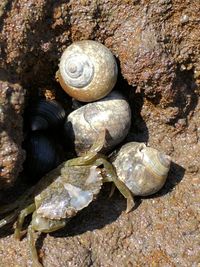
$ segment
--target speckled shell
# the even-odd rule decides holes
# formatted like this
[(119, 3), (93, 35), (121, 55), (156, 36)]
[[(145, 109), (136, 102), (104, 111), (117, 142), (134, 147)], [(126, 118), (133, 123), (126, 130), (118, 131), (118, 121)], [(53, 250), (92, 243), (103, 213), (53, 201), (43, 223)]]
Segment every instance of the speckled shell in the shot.
[(126, 144), (121, 148), (113, 162), (119, 179), (122, 180), (134, 195), (145, 196), (153, 194), (160, 190), (164, 184), (166, 180), (170, 166), (171, 161), (170, 157), (159, 151), (151, 147), (147, 147), (144, 143), (131, 142)]
[(62, 106), (56, 101), (54, 100), (39, 100), (38, 102), (34, 103), (29, 107), (28, 112), (28, 121), (29, 127), (32, 131), (41, 130), (45, 130), (49, 128), (56, 128), (60, 126), (64, 121), (66, 113)]
[(69, 167), (66, 162), (61, 168), (57, 168), (57, 170), (52, 172), (52, 174), (54, 177), (54, 181), (45, 189), (39, 194), (35, 197), (35, 201), (37, 213), (42, 217), (50, 219), (56, 219), (69, 218), (75, 216), (77, 212), (88, 206), (92, 202), (99, 192), (103, 184), (102, 177), (100, 170), (98, 170), (96, 166), (73, 166)]
[(97, 138), (102, 129), (107, 128), (106, 141), (104, 147), (104, 152), (110, 151), (113, 147), (121, 142), (125, 138), (129, 131), (131, 123), (131, 111), (128, 103), (124, 97), (120, 93), (113, 91), (108, 96), (101, 100), (91, 103), (85, 105), (69, 114), (65, 123), (64, 128), (67, 136), (69, 136), (73, 144), (78, 155), (80, 155), (88, 151), (91, 146)]
[(116, 61), (113, 55), (109, 49), (100, 43), (90, 40), (84, 40), (82, 41), (75, 42), (66, 49), (63, 53), (60, 60), (59, 69), (56, 74), (56, 77), (60, 83), (62, 88), (72, 97), (80, 101), (87, 102), (91, 102), (99, 99), (104, 97), (111, 91), (115, 84), (117, 79), (118, 70)]

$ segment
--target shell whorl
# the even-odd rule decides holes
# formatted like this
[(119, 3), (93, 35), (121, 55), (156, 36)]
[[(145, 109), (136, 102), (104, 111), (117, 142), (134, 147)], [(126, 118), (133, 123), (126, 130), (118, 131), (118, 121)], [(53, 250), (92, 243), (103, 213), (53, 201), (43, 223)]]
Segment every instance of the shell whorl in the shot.
[(153, 148), (149, 147), (147, 147), (144, 143), (143, 146), (140, 150), (139, 148), (139, 153), (141, 153), (141, 156), (143, 163), (149, 171), (159, 176), (166, 176), (169, 170), (170, 162), (170, 157), (167, 155)]
[(91, 59), (88, 55), (79, 53), (78, 52), (65, 57), (65, 54), (62, 55), (60, 66), (60, 72), (66, 84), (68, 84), (71, 86), (79, 88), (83, 88), (87, 86), (91, 81), (94, 75), (94, 65)]
[(113, 165), (115, 166), (117, 174), (120, 180), (123, 181), (133, 194), (141, 196), (147, 196), (155, 193), (161, 189), (165, 182), (170, 168), (171, 161), (170, 157), (159, 151), (151, 147), (147, 147), (144, 143), (131, 142), (126, 144), (122, 147), (113, 161)]
[(64, 127), (65, 132), (74, 145), (77, 154), (81, 155), (88, 151), (96, 139), (101, 130), (106, 128), (107, 130), (106, 141), (104, 145), (104, 151), (108, 152), (115, 146), (121, 142), (127, 135), (130, 128), (131, 122), (131, 112), (129, 104), (125, 98), (119, 93), (113, 90), (109, 95), (104, 98), (100, 100), (95, 102), (89, 103), (81, 107), (69, 114), (65, 122)]
[(63, 89), (72, 97), (80, 101), (87, 102), (91, 102), (102, 98), (109, 94), (112, 89), (115, 85), (117, 78), (118, 70), (116, 61), (113, 55), (109, 49), (102, 44), (91, 40), (85, 40), (81, 41), (75, 42), (69, 46), (67, 48), (63, 53), (60, 60), (59, 69), (56, 74), (56, 77), (60, 84)]

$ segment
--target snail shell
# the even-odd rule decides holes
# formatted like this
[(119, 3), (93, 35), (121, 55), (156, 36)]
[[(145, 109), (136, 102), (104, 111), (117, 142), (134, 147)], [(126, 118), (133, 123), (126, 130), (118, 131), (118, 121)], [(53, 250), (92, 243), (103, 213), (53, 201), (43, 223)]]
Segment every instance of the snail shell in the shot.
[(116, 83), (118, 70), (116, 61), (113, 55), (109, 49), (100, 43), (90, 40), (82, 40), (74, 43), (67, 48), (63, 53), (60, 60), (59, 69), (56, 76), (62, 88), (72, 97), (80, 101), (87, 102), (91, 102), (102, 98), (108, 94), (112, 89)]
[(164, 184), (166, 180), (170, 166), (171, 161), (170, 157), (159, 151), (151, 147), (147, 147), (144, 143), (131, 142), (124, 145), (120, 150), (113, 162), (114, 167), (115, 166), (117, 174), (120, 180), (122, 180), (134, 195), (139, 196), (145, 196), (153, 194), (160, 190)]
[(128, 103), (124, 97), (120, 93), (113, 91), (108, 96), (101, 100), (87, 104), (69, 114), (65, 123), (64, 128), (66, 133), (74, 144), (75, 150), (79, 156), (90, 149), (90, 148), (97, 138), (102, 129), (107, 129), (106, 140), (104, 147), (104, 152), (111, 150), (114, 146), (118, 144), (125, 138), (129, 131), (131, 123), (131, 111)]
[(32, 131), (41, 130), (45, 130), (49, 128), (56, 128), (60, 126), (64, 121), (66, 114), (64, 109), (63, 108), (57, 101), (53, 100), (40, 100), (32, 105), (29, 110), (28, 115), (29, 125)]
[(27, 174), (31, 177), (32, 181), (35, 181), (42, 176), (54, 168), (60, 163), (61, 159), (61, 155), (58, 151), (58, 147), (54, 141), (51, 137), (48, 137), (40, 132), (33, 132), (25, 141), (26, 158), (25, 163), (25, 169)]

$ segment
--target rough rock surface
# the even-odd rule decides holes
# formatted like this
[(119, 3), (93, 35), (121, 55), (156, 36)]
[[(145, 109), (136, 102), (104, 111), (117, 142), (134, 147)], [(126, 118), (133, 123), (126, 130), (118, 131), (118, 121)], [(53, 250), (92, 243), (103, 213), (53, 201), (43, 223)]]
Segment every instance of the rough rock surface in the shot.
[[(199, 266), (199, 214), (198, 205), (199, 201), (198, 182), (200, 163), (200, 131), (199, 124), (200, 110), (199, 91), (200, 77), (200, 49), (199, 20), (200, 5), (199, 1), (163, 0), (140, 1), (136, 0), (131, 1), (111, 0), (88, 1), (84, 0), (76, 1), (17, 0), (11, 1), (4, 0), (0, 5), (0, 68), (10, 73), (5, 84), (9, 87), (16, 83), (20, 84), (18, 88), (29, 88), (31, 94), (45, 88), (59, 88), (54, 79), (59, 57), (64, 48), (74, 41), (84, 39), (93, 39), (104, 43), (118, 58), (122, 75), (117, 86), (128, 95), (133, 110), (133, 126), (127, 140), (147, 141), (152, 146), (162, 150), (172, 156), (173, 162), (167, 184), (161, 192), (152, 198), (143, 199), (137, 209), (129, 214), (125, 214), (125, 200), (116, 192), (114, 198), (108, 199), (108, 188), (104, 189), (95, 203), (75, 217), (64, 230), (46, 237), (42, 236), (37, 243), (44, 266), (128, 266)], [(19, 245), (6, 230), (1, 230), (0, 249), (0, 266), (30, 266), (27, 242), (26, 237)], [(21, 131), (20, 127), (15, 132), (20, 135)]]
[(23, 127), (22, 119), (21, 115), (23, 110), (24, 98), (24, 91), (22, 87), (18, 84), (10, 83), (6, 81), (0, 81), (0, 189), (8, 187), (13, 184), (19, 173), (22, 169), (22, 165), (24, 158), (24, 152), (21, 146), (23, 135), (22, 129)]

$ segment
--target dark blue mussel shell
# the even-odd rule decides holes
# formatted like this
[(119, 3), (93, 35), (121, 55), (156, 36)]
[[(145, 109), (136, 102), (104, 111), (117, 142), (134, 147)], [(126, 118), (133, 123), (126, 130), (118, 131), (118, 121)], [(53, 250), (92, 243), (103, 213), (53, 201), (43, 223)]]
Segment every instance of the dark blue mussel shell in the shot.
[(26, 139), (24, 143), (24, 147), (26, 151), (26, 159), (24, 165), (24, 169), (27, 175), (28, 181), (33, 182), (33, 183), (39, 179), (45, 174), (59, 165), (63, 159), (62, 156), (62, 152), (57, 142), (55, 142), (54, 138), (50, 136), (47, 136), (45, 133), (38, 131), (34, 132), (32, 132)]
[(29, 107), (27, 117), (28, 115), (28, 128), (32, 130), (33, 131), (41, 130), (45, 130), (50, 128), (52, 129), (60, 127), (64, 122), (65, 117), (66, 113), (64, 109), (57, 101), (53, 100), (38, 100), (40, 101), (34, 103)]

